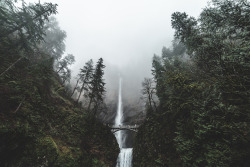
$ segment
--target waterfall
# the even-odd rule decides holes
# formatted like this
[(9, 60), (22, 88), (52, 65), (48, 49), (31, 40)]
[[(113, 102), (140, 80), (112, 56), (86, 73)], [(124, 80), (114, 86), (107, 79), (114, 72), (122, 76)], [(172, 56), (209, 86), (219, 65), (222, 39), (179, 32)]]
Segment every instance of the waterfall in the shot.
[[(132, 148), (124, 148), (125, 138), (126, 140), (126, 135), (124, 132), (124, 130), (121, 130), (117, 132), (116, 131), (115, 136), (119, 145), (120, 151), (117, 161), (117, 163), (116, 167), (132, 167)], [(120, 77), (119, 82), (119, 88), (118, 103), (117, 112), (115, 120), (115, 125), (118, 126), (123, 124), (123, 119), (122, 102), (122, 80)]]

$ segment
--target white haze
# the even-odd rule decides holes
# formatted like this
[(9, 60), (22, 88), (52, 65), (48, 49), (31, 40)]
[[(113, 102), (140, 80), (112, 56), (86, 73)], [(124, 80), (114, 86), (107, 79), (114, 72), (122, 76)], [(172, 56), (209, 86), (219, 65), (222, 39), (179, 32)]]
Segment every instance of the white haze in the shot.
[[(106, 66), (105, 73), (106, 81), (109, 88), (113, 85), (118, 85), (118, 78), (113, 76), (121, 75), (125, 76), (128, 86), (131, 90), (130, 92), (139, 92), (141, 83), (144, 77), (149, 77), (151, 73), (151, 62), (153, 54), (161, 55), (161, 50), (163, 46), (169, 47), (173, 38), (174, 31), (171, 27), (171, 14), (176, 11), (185, 12), (189, 15), (197, 17), (201, 11), (207, 4), (207, 0), (69, 0), (41, 0), (41, 3), (46, 2), (58, 3), (58, 13), (56, 16), (59, 22), (61, 28), (67, 32), (66, 47), (66, 53), (71, 53), (75, 56), (76, 62), (72, 67), (74, 77), (87, 60), (92, 59), (96, 62), (98, 58), (102, 57)], [(35, 1), (31, 0), (27, 2), (38, 2), (38, 0)]]

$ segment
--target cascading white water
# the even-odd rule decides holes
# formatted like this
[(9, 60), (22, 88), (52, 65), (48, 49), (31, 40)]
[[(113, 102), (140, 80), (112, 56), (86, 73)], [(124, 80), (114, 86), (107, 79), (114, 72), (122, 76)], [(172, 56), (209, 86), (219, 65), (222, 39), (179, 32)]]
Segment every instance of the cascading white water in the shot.
[[(132, 148), (124, 148), (125, 136), (126, 135), (123, 130), (121, 130), (115, 133), (115, 134), (117, 141), (119, 145), (120, 151), (117, 161), (117, 163), (116, 167), (132, 167)], [(117, 114), (115, 120), (115, 125), (118, 126), (123, 124), (123, 119), (122, 102), (122, 80), (120, 77), (119, 82), (119, 88), (118, 103)]]
[(116, 167), (132, 167), (132, 150), (134, 149), (130, 148), (124, 148), (120, 149), (120, 151), (119, 156), (117, 160), (117, 164)]

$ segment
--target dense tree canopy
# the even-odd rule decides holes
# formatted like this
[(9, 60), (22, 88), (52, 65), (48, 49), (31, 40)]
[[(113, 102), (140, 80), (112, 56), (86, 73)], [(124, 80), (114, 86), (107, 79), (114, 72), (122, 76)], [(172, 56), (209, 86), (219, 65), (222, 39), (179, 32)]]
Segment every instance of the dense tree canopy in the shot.
[[(153, 61), (153, 73), (156, 84), (157, 94), (160, 100), (160, 104), (156, 113), (152, 113), (139, 131), (134, 153), (135, 166), (188, 166), (192, 167), (197, 166), (221, 166), (244, 167), (249, 166), (250, 146), (250, 68), (249, 60), (250, 56), (249, 34), (250, 32), (250, 5), (248, 1), (244, 0), (213, 0), (211, 4), (203, 10), (198, 19), (189, 16), (185, 13), (176, 12), (172, 14), (172, 25), (175, 30), (175, 40), (172, 49), (163, 48), (162, 57), (154, 56)], [(145, 155), (145, 152), (150, 152), (150, 154)], [(146, 146), (147, 151), (142, 149)]]
[(27, 5), (23, 0), (21, 6), (17, 7), (15, 0), (1, 0), (0, 3), (0, 167), (13, 167), (20, 166), (27, 167), (42, 166), (46, 167), (51, 166), (57, 167), (90, 166), (112, 166), (117, 158), (119, 149), (117, 144), (115, 138), (108, 127), (106, 127), (93, 116), (75, 104), (74, 100), (69, 97), (66, 92), (68, 91), (65, 83), (70, 81), (71, 73), (69, 67), (75, 60), (73, 55), (69, 54), (63, 57), (65, 49), (64, 39), (67, 35), (58, 25), (54, 17), (49, 19), (50, 14), (56, 14), (56, 5), (49, 3), (41, 4), (39, 3)]
[(1, 23), (0, 32), (0, 39), (3, 40), (11, 36), (14, 37), (14, 36), (18, 37), (19, 40), (15, 40), (16, 45), (18, 45), (24, 48), (28, 48), (32, 46), (43, 39), (43, 35), (45, 34), (44, 27), (45, 21), (47, 21), (49, 16), (52, 14), (56, 14), (57, 10), (56, 7), (57, 5), (50, 3), (44, 3), (43, 5), (39, 3), (28, 5), (27, 6), (25, 2), (22, 2), (22, 7), (16, 7), (15, 2), (11, 0), (3, 0), (3, 5), (0, 6), (0, 25)]

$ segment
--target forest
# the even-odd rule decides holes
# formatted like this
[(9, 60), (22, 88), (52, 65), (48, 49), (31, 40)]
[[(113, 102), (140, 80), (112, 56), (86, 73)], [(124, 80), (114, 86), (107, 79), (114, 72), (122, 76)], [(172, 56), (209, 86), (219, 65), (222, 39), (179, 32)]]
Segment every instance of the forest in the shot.
[[(116, 160), (119, 150), (115, 138), (108, 127), (103, 125), (96, 117), (96, 112), (102, 103), (103, 94), (105, 91), (103, 79), (103, 58), (99, 59), (94, 67), (92, 60), (88, 61), (81, 69), (78, 75), (77, 87), (72, 92), (67, 85), (71, 77), (71, 71), (69, 67), (75, 61), (73, 54), (67, 54), (63, 57), (66, 47), (64, 42), (67, 35), (65, 31), (61, 30), (56, 19), (52, 15), (57, 14), (57, 5), (51, 3), (37, 4), (26, 4), (24, 1), (19, 7), (13, 0), (5, 0), (0, 2), (0, 88), (0, 167), (8, 167), (61, 166), (67, 167), (78, 166), (113, 166)], [(87, 108), (82, 108), (79, 98), (84, 89), (84, 91), (89, 100)], [(75, 101), (71, 97), (75, 92), (79, 92), (79, 96)]]
[(143, 125), (141, 126), (137, 135), (133, 153), (133, 162), (134, 166), (163, 166), (174, 167), (178, 166), (193, 167), (209, 166), (228, 167), (247, 167), (250, 163), (249, 159), (250, 155), (250, 63), (250, 5), (248, 1), (241, 0), (237, 1), (227, 0), (213, 0), (211, 5), (205, 8), (197, 19), (185, 13), (177, 12), (173, 13), (171, 19), (172, 26), (175, 30), (175, 39), (170, 48), (163, 47), (161, 56), (154, 55), (152, 65), (153, 80), (157, 86), (148, 88), (152, 91), (151, 96), (155, 92), (159, 100), (159, 105), (155, 108), (148, 104), (147, 117)]
[[(21, 0), (0, 0), (0, 167), (112, 167), (248, 167), (250, 163), (250, 14), (250, 2), (246, 0), (213, 0), (203, 9), (198, 18), (193, 17), (184, 12), (174, 12), (171, 16), (171, 25), (174, 30), (174, 35), (171, 46), (163, 47), (160, 55), (154, 54), (152, 58), (152, 77), (145, 77), (141, 84), (140, 104), (133, 106), (129, 102), (137, 102), (135, 97), (124, 97), (130, 95), (128, 90), (124, 90), (121, 75), (119, 81), (119, 92), (108, 92), (104, 73), (106, 68), (105, 59), (102, 54), (97, 60), (94, 58), (82, 63), (75, 77), (71, 66), (76, 62), (76, 56), (66, 52), (67, 31), (62, 30), (56, 17), (59, 5), (47, 2), (27, 3)], [(112, 133), (109, 123), (117, 126), (126, 125), (123, 127), (135, 126), (134, 132), (126, 132), (130, 129)], [(111, 95), (118, 100), (107, 102), (107, 95)], [(126, 165), (121, 166), (117, 163), (123, 164), (122, 159)], [(131, 81), (130, 88), (134, 86)], [(124, 154), (125, 159), (120, 158)]]

